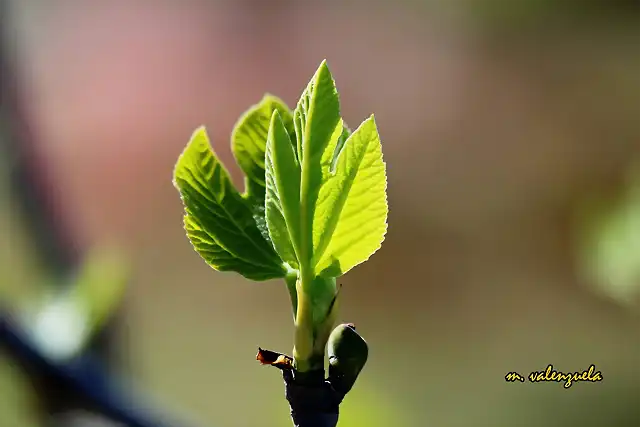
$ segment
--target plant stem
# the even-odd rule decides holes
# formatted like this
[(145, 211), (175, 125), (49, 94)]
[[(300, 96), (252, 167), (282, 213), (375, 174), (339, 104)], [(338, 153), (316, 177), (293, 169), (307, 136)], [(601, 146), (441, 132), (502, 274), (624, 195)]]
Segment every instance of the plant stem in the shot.
[(337, 291), (335, 278), (314, 277), (303, 272), (300, 279), (296, 282), (297, 308), (295, 321), (294, 358), (294, 367), (296, 372), (300, 373), (317, 371), (324, 375), (324, 357), (327, 341), (335, 322), (338, 306), (337, 301)]
[(37, 345), (19, 323), (9, 315), (4, 306), (0, 306), (0, 349), (5, 350), (19, 363), (29, 370), (36, 371), (56, 385), (56, 392), (63, 396), (80, 396), (85, 406), (117, 423), (130, 427), (166, 427), (184, 426), (188, 423), (168, 418), (167, 414), (159, 411), (141, 396), (132, 391), (131, 385), (112, 375), (104, 365), (104, 361), (95, 354), (87, 352), (73, 359), (65, 361), (56, 361), (49, 358), (41, 352)]
[(324, 369), (323, 362), (318, 366), (317, 361), (312, 361), (313, 357), (314, 343), (315, 333), (314, 335), (313, 303), (310, 291), (311, 286), (309, 275), (303, 273), (300, 278), (296, 282), (297, 306), (295, 321), (295, 330), (293, 356), (295, 370), (299, 372), (305, 372), (317, 369)]

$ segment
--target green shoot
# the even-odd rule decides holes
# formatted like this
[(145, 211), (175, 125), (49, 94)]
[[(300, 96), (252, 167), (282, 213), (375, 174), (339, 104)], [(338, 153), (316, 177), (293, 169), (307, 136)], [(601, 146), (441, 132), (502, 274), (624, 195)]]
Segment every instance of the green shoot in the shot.
[(241, 117), (232, 133), (232, 151), (245, 176), (245, 191), (241, 194), (233, 185), (227, 171), (214, 152), (203, 127), (197, 129), (178, 160), (174, 173), (174, 184), (180, 193), (185, 209), (184, 222), (186, 233), (194, 248), (209, 265), (219, 271), (233, 271), (255, 281), (283, 278), (290, 293), (296, 329), (294, 341), (294, 366), (300, 372), (323, 369), (325, 349), (337, 317), (339, 294), (336, 279), (367, 259), (380, 248), (386, 234), (388, 209), (386, 191), (387, 182), (379, 135), (373, 115), (352, 132), (345, 126), (341, 117), (338, 92), (327, 64), (323, 61), (304, 91), (294, 111), (278, 98), (268, 94)]

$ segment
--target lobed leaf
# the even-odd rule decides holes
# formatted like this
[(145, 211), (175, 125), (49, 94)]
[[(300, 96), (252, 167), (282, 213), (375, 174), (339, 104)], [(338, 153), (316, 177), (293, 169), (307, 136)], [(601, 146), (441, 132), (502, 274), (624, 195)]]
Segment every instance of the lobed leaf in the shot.
[(280, 98), (268, 94), (239, 119), (232, 134), (232, 151), (245, 176), (245, 191), (241, 195), (233, 185), (227, 172), (212, 150), (204, 128), (197, 130), (179, 159), (174, 172), (174, 184), (180, 193), (185, 207), (185, 228), (192, 245), (210, 266), (221, 271), (234, 271), (256, 281), (284, 276), (294, 269), (299, 270), (308, 283), (316, 276), (337, 277), (370, 257), (381, 245), (387, 230), (386, 176), (379, 135), (372, 115), (353, 133), (345, 126), (340, 116), (340, 104), (335, 82), (324, 60), (304, 91), (293, 113)]
[(219, 271), (234, 271), (251, 280), (265, 280), (285, 276), (286, 269), (270, 242), (262, 234), (255, 220), (251, 202), (241, 195), (234, 186), (226, 170), (213, 151), (204, 127), (200, 127), (194, 133), (187, 146), (179, 158), (174, 171), (174, 184), (180, 193), (185, 208), (184, 223), (187, 235), (194, 248), (209, 265)]
[[(275, 228), (287, 229), (290, 242), (289, 252), (295, 247), (300, 268), (309, 270), (313, 276), (337, 277), (366, 260), (380, 247), (386, 233), (388, 209), (386, 195), (386, 176), (379, 136), (373, 116), (368, 119), (352, 134), (341, 119), (338, 93), (327, 64), (323, 61), (302, 95), (294, 112), (294, 123), (297, 140), (296, 149), (300, 167), (300, 190), (298, 213), (290, 204), (287, 208), (289, 215), (279, 215), (276, 222), (267, 225), (272, 239), (283, 239), (282, 235), (275, 236)], [(289, 192), (297, 191), (298, 174), (296, 168), (296, 173), (290, 173), (281, 186), (289, 186)], [(271, 126), (278, 126), (281, 139), (273, 142), (280, 147), (288, 147), (283, 126), (276, 121), (271, 121)], [(285, 205), (274, 197), (274, 205), (283, 213)], [(296, 154), (286, 151), (287, 160), (292, 166)], [(273, 170), (275, 176), (285, 170)], [(288, 203), (294, 203), (296, 198), (290, 197)]]
[(265, 153), (269, 126), (274, 111), (278, 111), (289, 134), (295, 143), (295, 134), (293, 122), (293, 113), (281, 99), (267, 93), (260, 102), (250, 107), (239, 119), (234, 127), (231, 137), (231, 147), (235, 158), (245, 176), (244, 182), (245, 186), (244, 198), (250, 203), (255, 221), (265, 240), (270, 241), (265, 218)]
[(231, 138), (232, 151), (238, 164), (245, 175), (245, 198), (254, 199), (256, 204), (263, 205), (265, 198), (265, 155), (267, 139), (270, 124), (274, 111), (278, 112), (287, 131), (295, 143), (295, 134), (293, 122), (293, 113), (285, 103), (279, 98), (267, 93), (261, 101), (247, 110), (239, 119), (234, 128)]

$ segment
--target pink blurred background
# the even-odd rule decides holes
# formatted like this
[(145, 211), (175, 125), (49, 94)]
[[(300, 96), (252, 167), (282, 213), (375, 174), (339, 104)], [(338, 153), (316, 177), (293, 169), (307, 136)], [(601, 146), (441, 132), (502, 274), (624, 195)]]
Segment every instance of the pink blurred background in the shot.
[[(638, 299), (626, 306), (587, 285), (577, 258), (576, 212), (590, 196), (617, 194), (629, 169), (640, 156), (640, 68), (638, 10), (631, 2), (567, 2), (466, 0), (359, 2), (271, 0), (215, 1), (56, 1), (13, 0), (12, 19), (21, 83), (39, 150), (48, 161), (59, 203), (83, 246), (116, 242), (124, 246), (134, 263), (135, 279), (128, 290), (120, 339), (122, 358), (135, 378), (166, 400), (215, 426), (289, 426), (279, 375), (252, 361), (257, 345), (288, 351), (293, 341), (288, 297), (282, 282), (250, 283), (237, 275), (214, 272), (193, 252), (181, 226), (182, 205), (170, 179), (174, 163), (194, 128), (206, 124), (216, 150), (241, 188), (243, 180), (230, 152), (229, 135), (238, 116), (266, 92), (280, 96), (292, 106), (322, 59), (326, 58), (337, 83), (345, 121), (353, 128), (374, 111), (381, 134), (389, 178), (389, 234), (379, 253), (344, 277), (342, 320), (355, 322), (371, 346), (371, 360), (342, 406), (344, 427), (586, 426), (619, 425), (611, 417), (632, 411), (640, 392)], [(565, 390), (558, 384), (506, 384), (506, 372), (542, 370), (550, 363), (570, 372), (596, 364), (606, 380)], [(28, 388), (10, 369), (0, 370), (0, 399), (20, 404), (0, 405), (0, 427), (24, 427), (30, 410)], [(14, 296), (33, 274), (26, 244), (12, 231), (11, 248), (0, 253), (0, 267), (11, 268), (15, 282), (1, 284)], [(0, 205), (7, 230), (18, 230), (20, 220), (6, 203)], [(17, 412), (10, 423), (2, 423), (2, 413)]]

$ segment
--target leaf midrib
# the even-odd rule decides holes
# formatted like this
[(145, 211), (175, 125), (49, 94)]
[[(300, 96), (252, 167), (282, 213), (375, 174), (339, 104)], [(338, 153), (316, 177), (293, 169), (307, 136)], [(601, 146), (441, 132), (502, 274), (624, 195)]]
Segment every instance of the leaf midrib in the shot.
[[(310, 102), (311, 108), (306, 109), (303, 101), (301, 114), (307, 110), (304, 116), (305, 120), (304, 129), (301, 129), (302, 135), (302, 139), (300, 147), (302, 156), (301, 179), (300, 202), (300, 228), (301, 232), (300, 239), (300, 269), (304, 271), (303, 276), (307, 276), (310, 272), (305, 271), (310, 269), (311, 254), (308, 252), (312, 251), (312, 229), (309, 228), (312, 224), (308, 224), (309, 220), (309, 201), (308, 199), (311, 163), (309, 129), (315, 104)], [(317, 96), (314, 92), (313, 96)]]
[[(284, 219), (284, 221), (288, 236), (296, 258), (298, 268), (302, 268), (301, 257), (301, 250), (299, 246), (298, 238), (300, 233), (296, 233), (292, 226), (289, 216), (284, 207), (283, 199), (279, 190), (281, 180), (277, 178), (281, 175), (279, 168), (273, 158), (276, 152), (276, 140), (274, 135), (270, 144), (269, 138), (267, 138), (267, 144), (265, 152), (270, 153), (269, 160), (270, 165), (274, 172), (273, 177), (274, 184), (276, 188), (276, 197), (278, 198), (278, 202), (276, 205)], [(284, 135), (287, 137), (286, 148), (292, 150), (292, 154), (293, 160), (299, 168), (291, 140), (285, 126), (278, 113), (274, 112), (274, 118), (277, 113), (279, 119), (284, 131)], [(298, 206), (302, 206), (299, 200), (298, 201)], [(275, 135), (275, 128), (271, 130)], [(274, 123), (274, 119), (272, 117), (272, 123)], [(299, 174), (303, 174), (301, 170)], [(277, 125), (273, 124), (274, 128)]]
[[(203, 242), (203, 244), (215, 246), (219, 247), (220, 249), (228, 254), (228, 259), (227, 264), (235, 260), (244, 263), (244, 264), (253, 268), (259, 267), (260, 268), (265, 268), (268, 272), (279, 273), (280, 269), (273, 265), (268, 265), (261, 263), (257, 263), (251, 260), (247, 260), (246, 258), (239, 256), (223, 245), (211, 234), (206, 231), (199, 220), (187, 210), (184, 220), (183, 220), (187, 234), (190, 234), (188, 228), (187, 221), (191, 221), (207, 236), (213, 241), (211, 242)], [(193, 247), (199, 252), (197, 245), (196, 246), (192, 240)], [(216, 260), (220, 261), (219, 256)], [(264, 271), (261, 275), (265, 275)]]

